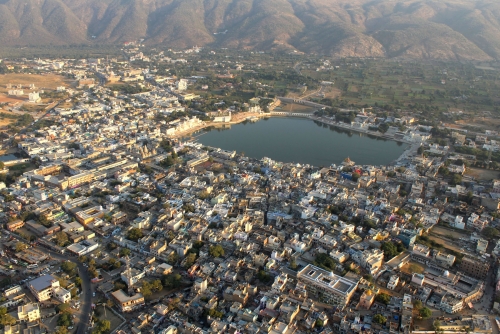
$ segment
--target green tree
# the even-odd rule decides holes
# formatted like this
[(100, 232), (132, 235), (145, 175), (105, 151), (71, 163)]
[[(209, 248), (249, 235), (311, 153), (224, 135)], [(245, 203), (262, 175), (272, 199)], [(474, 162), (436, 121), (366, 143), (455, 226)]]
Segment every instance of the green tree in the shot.
[(80, 277), (76, 277), (74, 281), (75, 285), (79, 287), (83, 286), (82, 285), (82, 279)]
[(273, 280), (272, 276), (265, 271), (263, 270), (259, 270), (257, 276), (259, 280), (260, 281), (264, 283), (268, 283), (272, 281)]
[(15, 248), (16, 252), (20, 252), (28, 248), (28, 247), (25, 243), (21, 242), (17, 242), (15, 246)]
[(420, 310), (421, 309), (423, 305), (421, 301), (419, 300), (415, 300), (413, 303), (413, 305), (416, 310)]
[(216, 246), (211, 246), (209, 249), (209, 254), (214, 257), (223, 257), (225, 253), (223, 247), (220, 245), (214, 245)]
[(92, 332), (92, 334), (105, 334), (110, 332), (111, 326), (111, 322), (107, 320), (103, 319), (105, 320), (99, 320), (94, 329)]
[(376, 314), (373, 318), (373, 322), (377, 323), (382, 325), (386, 323), (387, 321), (386, 317), (384, 317), (384, 316), (380, 314)]
[(375, 298), (376, 301), (383, 304), (388, 305), (391, 299), (390, 295), (389, 295), (385, 293), (379, 293)]
[(397, 245), (392, 242), (388, 241), (390, 242), (386, 242), (382, 243), (381, 249), (384, 253), (385, 259), (387, 260), (391, 259), (401, 253), (401, 251), (405, 248), (401, 245)]
[(75, 273), (77, 266), (77, 264), (73, 262), (69, 261), (65, 261), (61, 266), (61, 268), (63, 271), (69, 275), (73, 275)]
[(194, 252), (187, 254), (187, 255), (184, 261), (185, 265), (184, 264), (185, 268), (189, 268), (195, 263), (197, 256), (195, 252)]
[(500, 233), (496, 228), (490, 226), (486, 226), (482, 231), (482, 234), (487, 238), (489, 239), (498, 237)]
[(69, 304), (67, 303), (63, 303), (56, 306), (56, 311), (59, 313), (66, 313), (70, 312), (71, 308)]
[(6, 307), (0, 307), (0, 325), (3, 326), (10, 325), (14, 325), (17, 321), (16, 319), (7, 312), (8, 311)]
[(172, 265), (176, 263), (178, 261), (179, 257), (177, 253), (176, 252), (172, 252), (172, 254), (171, 252), (167, 259), (167, 262)]
[(297, 269), (297, 265), (295, 257), (292, 257), (290, 260), (290, 267), (292, 270), (296, 270)]
[(57, 325), (60, 326), (68, 327), (72, 325), (72, 321), (71, 316), (69, 313), (63, 313), (61, 314), (60, 314), (58, 319), (57, 321)]
[(129, 230), (128, 229), (127, 235), (127, 239), (134, 241), (136, 241), (144, 236), (141, 229), (137, 228), (133, 228)]
[(125, 257), (130, 255), (131, 253), (130, 249), (126, 248), (121, 248), (119, 253), (120, 257)]
[(142, 295), (146, 298), (150, 297), (152, 294), (152, 287), (150, 283), (146, 281), (144, 281), (142, 285), (141, 291)]
[(182, 276), (179, 274), (167, 274), (169, 275), (165, 275), (162, 279), (163, 285), (164, 286), (168, 288), (176, 288), (180, 286), (182, 280)]
[(419, 315), (424, 319), (426, 319), (432, 316), (432, 312), (429, 308), (425, 307), (424, 307), (419, 310)]
[(161, 280), (159, 279), (155, 279), (151, 284), (151, 286), (153, 290), (158, 292), (163, 290), (163, 285)]
[(58, 232), (55, 236), (56, 242), (58, 246), (62, 247), (66, 245), (69, 241), (68, 235), (65, 232), (61, 231), (62, 232)]

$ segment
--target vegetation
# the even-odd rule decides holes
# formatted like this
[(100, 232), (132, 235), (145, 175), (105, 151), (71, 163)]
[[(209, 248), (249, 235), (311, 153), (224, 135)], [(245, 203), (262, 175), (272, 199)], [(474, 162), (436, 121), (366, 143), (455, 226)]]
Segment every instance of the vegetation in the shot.
[(74, 262), (68, 261), (66, 261), (62, 263), (61, 268), (64, 272), (71, 276), (75, 275), (77, 267), (77, 264)]
[(127, 231), (127, 239), (134, 241), (136, 241), (144, 236), (141, 229), (137, 228), (131, 228), (131, 229)]
[(263, 283), (268, 283), (272, 281), (273, 279), (273, 278), (270, 274), (263, 270), (259, 270), (258, 274), (257, 275), (258, 279)]
[(383, 304), (388, 305), (391, 299), (391, 296), (385, 293), (379, 293), (375, 298), (376, 301)]
[(17, 321), (16, 319), (7, 312), (8, 311), (6, 307), (0, 307), (0, 326), (5, 327), (3, 326), (10, 325), (14, 325)]
[(405, 250), (404, 245), (401, 243), (394, 243), (390, 241), (382, 243), (382, 244), (381, 248), (384, 253), (385, 260), (389, 260), (400, 254), (401, 252)]
[(384, 324), (387, 322), (387, 318), (380, 314), (376, 314), (373, 318), (373, 322), (383, 325)]
[(111, 328), (111, 322), (108, 320), (103, 319), (98, 321), (93, 331), (92, 330), (92, 334), (106, 334), (110, 332)]
[(335, 270), (337, 264), (335, 260), (326, 254), (324, 253), (320, 253), (316, 255), (315, 260), (313, 263), (315, 265), (326, 270), (331, 271)]
[(425, 307), (421, 308), (419, 311), (420, 318), (421, 316), (424, 319), (426, 319), (432, 316), (432, 312), (429, 308)]
[(209, 254), (213, 257), (223, 257), (225, 253), (223, 247), (220, 245), (214, 245), (216, 246), (211, 246), (209, 249)]

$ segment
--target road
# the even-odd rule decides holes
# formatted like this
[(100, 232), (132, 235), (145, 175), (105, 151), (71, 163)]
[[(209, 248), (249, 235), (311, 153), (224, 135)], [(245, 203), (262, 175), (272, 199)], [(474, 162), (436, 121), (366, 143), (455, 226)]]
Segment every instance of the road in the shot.
[[(77, 331), (74, 333), (79, 334), (85, 334), (90, 323), (92, 300), (92, 287), (90, 279), (87, 270), (83, 265), (77, 258), (67, 255), (57, 253), (50, 250), (46, 248), (34, 247), (43, 252), (47, 253), (51, 258), (56, 259), (60, 261), (69, 261), (77, 264), (78, 272), (80, 277), (82, 281), (82, 291), (80, 295), (80, 308), (79, 312), (75, 312), (79, 315)], [(11, 235), (21, 241), (29, 244), (29, 242), (23, 238), (13, 233)]]
[(80, 295), (80, 308), (79, 312), (78, 326), (75, 334), (85, 334), (90, 322), (92, 301), (92, 287), (90, 279), (87, 270), (82, 263), (78, 261), (76, 257), (73, 257), (53, 252), (46, 249), (42, 250), (46, 252), (53, 258), (62, 261), (70, 261), (77, 264), (78, 272), (80, 277), (82, 281), (82, 291)]

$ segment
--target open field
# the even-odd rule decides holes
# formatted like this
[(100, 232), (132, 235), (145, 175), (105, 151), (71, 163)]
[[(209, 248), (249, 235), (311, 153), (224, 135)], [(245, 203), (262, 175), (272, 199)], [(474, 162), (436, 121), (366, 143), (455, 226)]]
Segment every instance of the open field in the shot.
[(277, 109), (276, 107), (276, 111), (292, 112), (303, 113), (311, 113), (317, 110), (319, 108), (315, 108), (300, 104), (290, 103), (282, 103)]
[(16, 121), (14, 120), (16, 119), (4, 117), (7, 116), (11, 116), (12, 114), (13, 113), (0, 112), (0, 127), (9, 125), (10, 124)]
[(432, 233), (441, 236), (453, 239), (458, 239), (468, 237), (470, 233), (463, 231), (463, 232), (456, 229), (448, 228), (443, 227), (438, 225), (436, 225), (431, 229)]
[(59, 86), (63, 86), (68, 87), (71, 85), (71, 81), (59, 75), (55, 74), (44, 74), (46, 75), (32, 74), (10, 73), (8, 74), (0, 75), (0, 93), (6, 94), (9, 90), (6, 86), (7, 84), (11, 84), (15, 85), (20, 84), (24, 86), (31, 84), (35, 84), (36, 90), (41, 89), (55, 89)]
[(499, 171), (483, 169), (480, 168), (468, 167), (465, 174), (474, 177), (476, 180), (481, 181), (486, 181), (499, 178), (500, 177), (500, 173)]

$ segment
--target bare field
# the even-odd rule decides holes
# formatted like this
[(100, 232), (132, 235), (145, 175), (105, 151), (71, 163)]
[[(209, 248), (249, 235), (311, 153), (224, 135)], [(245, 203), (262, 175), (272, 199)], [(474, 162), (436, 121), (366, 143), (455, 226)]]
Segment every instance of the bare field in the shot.
[(276, 111), (291, 112), (296, 112), (301, 113), (299, 112), (307, 113), (311, 113), (317, 110), (319, 108), (310, 107), (305, 105), (292, 103), (282, 103), (280, 106), (281, 109), (276, 109)]
[(475, 179), (480, 181), (496, 179), (500, 177), (500, 171), (481, 169), (480, 168), (468, 167), (465, 174), (474, 177)]
[(15, 119), (4, 117), (4, 115), (11, 115), (11, 113), (8, 113), (0, 112), (0, 126), (6, 126), (16, 121), (15, 120)]
[(7, 84), (28, 86), (30, 84), (34, 84), (37, 89), (55, 89), (59, 86), (63, 86), (68, 87), (71, 85), (71, 81), (59, 75), (53, 74), (37, 75), (39, 74), (26, 74), (10, 73), (8, 74), (0, 75), (0, 93), (7, 93), (9, 89), (7, 88)]
[(469, 237), (470, 232), (469, 234), (467, 231), (463, 231), (463, 232), (457, 229), (446, 228), (438, 225), (436, 225), (430, 230), (435, 234), (440, 236), (447, 237), (453, 239), (458, 239), (466, 237)]

